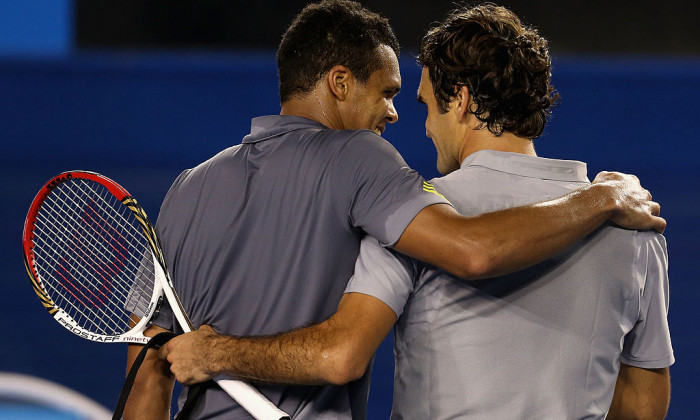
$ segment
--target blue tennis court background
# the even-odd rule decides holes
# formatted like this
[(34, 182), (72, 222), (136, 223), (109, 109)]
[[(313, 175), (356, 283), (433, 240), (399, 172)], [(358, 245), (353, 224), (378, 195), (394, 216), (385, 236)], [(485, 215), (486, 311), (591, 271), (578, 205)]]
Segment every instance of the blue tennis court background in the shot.
[[(3, 269), (0, 314), (5, 330), (0, 343), (0, 371), (18, 372), (43, 377), (77, 390), (112, 409), (124, 377), (125, 346), (96, 344), (73, 336), (53, 321), (34, 295), (22, 263), (21, 234), (25, 214), (37, 189), (50, 177), (66, 169), (96, 170), (122, 183), (141, 202), (153, 220), (170, 182), (183, 170), (236, 143), (248, 132), (250, 117), (279, 112), (273, 52), (221, 54), (187, 53), (162, 54), (106, 53), (0, 58), (0, 160), (4, 174), (0, 189), (0, 259)], [(588, 161), (591, 179), (599, 170), (618, 170), (637, 174), (662, 205), (662, 213), (668, 220), (667, 238), (670, 256), (671, 295), (670, 324), (677, 362), (671, 369), (673, 390), (669, 419), (693, 419), (699, 410), (698, 393), (700, 341), (695, 307), (700, 286), (694, 268), (698, 265), (696, 216), (700, 205), (700, 173), (697, 99), (700, 95), (700, 61), (691, 59), (556, 57), (553, 80), (563, 97), (543, 137), (535, 142), (540, 156)], [(428, 178), (436, 176), (434, 148), (424, 134), (424, 109), (414, 100), (420, 72), (408, 51), (401, 59), (403, 90), (396, 101), (400, 121), (388, 129), (384, 136), (395, 145), (411, 166)], [(387, 418), (390, 408), (393, 365), (390, 341), (382, 345), (375, 364), (369, 419)]]

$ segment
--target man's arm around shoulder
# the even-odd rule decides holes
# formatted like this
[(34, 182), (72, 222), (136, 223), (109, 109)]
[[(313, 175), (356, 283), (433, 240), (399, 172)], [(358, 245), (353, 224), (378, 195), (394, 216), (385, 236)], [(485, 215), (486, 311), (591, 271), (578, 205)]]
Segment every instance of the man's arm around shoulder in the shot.
[(624, 228), (664, 230), (666, 222), (658, 216), (660, 209), (658, 203), (652, 202), (650, 193), (641, 187), (636, 177), (617, 173), (600, 173), (592, 185), (575, 191), (561, 198), (529, 206), (514, 208), (473, 217), (462, 217), (448, 205), (437, 204), (424, 208), (407, 227), (395, 245), (396, 250), (425, 262), (435, 265), (463, 278), (483, 278), (506, 274), (525, 268), (543, 261), (585, 237), (605, 222), (610, 221)]

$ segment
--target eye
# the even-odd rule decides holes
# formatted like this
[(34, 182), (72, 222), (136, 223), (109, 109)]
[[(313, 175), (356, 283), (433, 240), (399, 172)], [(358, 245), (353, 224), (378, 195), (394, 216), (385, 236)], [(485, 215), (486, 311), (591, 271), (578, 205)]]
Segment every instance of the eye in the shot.
[(384, 91), (383, 90), (383, 94), (386, 99), (392, 99), (396, 97), (399, 93), (399, 90), (397, 89), (388, 89)]

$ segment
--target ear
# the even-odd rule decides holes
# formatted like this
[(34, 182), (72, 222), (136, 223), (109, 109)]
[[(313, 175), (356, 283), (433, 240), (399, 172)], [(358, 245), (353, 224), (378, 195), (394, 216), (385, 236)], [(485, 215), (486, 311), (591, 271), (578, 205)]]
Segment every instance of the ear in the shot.
[(354, 79), (351, 71), (346, 66), (340, 65), (335, 65), (328, 73), (327, 81), (331, 92), (338, 100), (343, 101), (347, 98), (347, 96), (351, 89)]
[(465, 86), (460, 86), (458, 91), (457, 98), (458, 102), (456, 110), (458, 114), (459, 119), (466, 118), (470, 113), (470, 107), (472, 103), (468, 88)]

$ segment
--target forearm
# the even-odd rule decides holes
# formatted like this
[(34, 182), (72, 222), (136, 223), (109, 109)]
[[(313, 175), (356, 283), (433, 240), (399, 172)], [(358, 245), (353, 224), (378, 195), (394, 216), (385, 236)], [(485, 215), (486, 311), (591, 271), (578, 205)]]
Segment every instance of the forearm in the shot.
[(280, 335), (268, 337), (239, 337), (221, 336), (214, 340), (215, 345), (220, 346), (213, 361), (215, 371), (261, 382), (288, 383), (313, 385), (329, 383), (343, 383), (347, 381), (341, 370), (344, 363), (339, 359), (340, 345), (332, 317), (323, 323)]
[(665, 418), (670, 400), (670, 379), (668, 368), (658, 369), (643, 369), (622, 365), (615, 388), (613, 399), (606, 419), (613, 420), (661, 420)]
[(161, 348), (161, 357), (171, 362), (171, 370), (180, 382), (187, 384), (197, 383), (222, 374), (231, 375), (257, 382), (305, 384), (331, 384), (340, 385), (359, 378), (364, 374), (373, 355), (396, 321), (396, 316), (390, 307), (374, 297), (357, 293), (348, 293), (343, 296), (335, 314), (324, 322), (301, 329), (278, 335), (265, 337), (234, 337), (218, 334), (209, 326), (204, 325), (196, 331), (176, 337)]
[[(338, 333), (332, 318), (323, 323), (302, 329), (274, 336), (248, 337), (236, 337), (218, 334), (210, 326), (204, 325), (197, 330), (175, 338), (161, 348), (160, 357), (167, 360), (171, 365), (171, 370), (180, 382), (187, 385), (205, 381), (223, 374), (239, 377), (251, 382), (307, 384), (312, 385), (328, 383), (341, 384), (353, 379), (341, 375), (345, 363), (342, 359), (344, 352), (343, 347), (344, 335)], [(366, 362), (361, 368), (363, 373), (367, 366)]]
[(615, 201), (598, 191), (600, 186), (593, 185), (573, 192), (561, 198), (529, 206), (514, 208), (473, 217), (463, 217), (445, 206), (439, 205), (429, 207), (420, 212), (407, 228), (396, 245), (396, 250), (442, 268), (462, 278), (481, 278), (510, 273), (544, 261), (590, 233), (611, 217), (615, 209)]
[[(124, 410), (124, 419), (170, 419), (170, 407), (175, 379), (169, 370), (169, 365), (158, 358), (158, 351), (149, 350), (137, 374)], [(134, 361), (143, 347), (136, 345), (130, 345), (128, 350), (127, 363), (127, 372), (129, 372)], [(147, 334), (150, 336), (155, 335), (155, 333)]]
[(666, 224), (665, 220), (659, 217), (659, 204), (652, 201), (649, 192), (641, 187), (635, 176), (605, 172), (598, 175), (593, 184), (573, 192), (559, 199), (524, 207), (515, 208), (474, 217), (461, 217), (447, 205), (433, 205), (422, 210), (407, 227), (394, 247), (399, 251), (444, 269), (462, 278), (484, 278), (514, 272), (546, 260), (587, 235), (608, 220), (624, 228), (639, 229), (655, 229), (662, 233)]
[(597, 229), (611, 217), (616, 209), (616, 203), (606, 195), (598, 193), (599, 186), (593, 185), (587, 188), (575, 191), (561, 198), (525, 207), (510, 209), (501, 212), (481, 215), (473, 225), (477, 225), (475, 230), (469, 233), (470, 237), (467, 241), (474, 240), (479, 253), (485, 256), (484, 261), (476, 272), (479, 277), (487, 277), (506, 274), (525, 268), (543, 261), (563, 251)]

